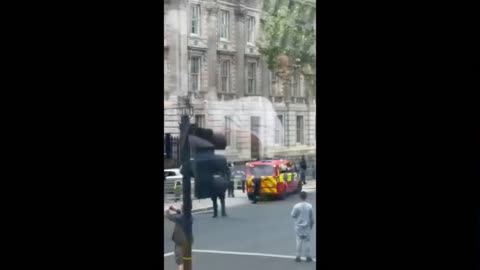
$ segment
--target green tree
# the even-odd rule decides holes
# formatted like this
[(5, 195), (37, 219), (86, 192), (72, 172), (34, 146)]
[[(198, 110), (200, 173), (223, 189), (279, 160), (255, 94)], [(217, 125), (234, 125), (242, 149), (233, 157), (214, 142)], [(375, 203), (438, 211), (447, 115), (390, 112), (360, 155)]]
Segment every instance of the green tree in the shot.
[(280, 75), (284, 80), (287, 87), (294, 70), (298, 70), (308, 77), (309, 82), (312, 90), (313, 82), (312, 74), (315, 67), (315, 38), (314, 22), (315, 10), (311, 4), (315, 1), (301, 0), (264, 0), (264, 13), (262, 29), (263, 34), (257, 45), (261, 54), (264, 56), (269, 69)]

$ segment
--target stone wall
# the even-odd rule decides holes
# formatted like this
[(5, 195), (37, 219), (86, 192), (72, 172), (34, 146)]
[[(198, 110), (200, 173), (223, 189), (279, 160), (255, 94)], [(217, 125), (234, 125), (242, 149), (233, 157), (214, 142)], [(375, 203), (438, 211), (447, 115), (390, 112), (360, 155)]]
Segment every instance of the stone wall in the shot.
[[(262, 147), (260, 151), (262, 156), (285, 155), (295, 156), (306, 152), (314, 154), (315, 136), (315, 106), (304, 104), (291, 104), (287, 110), (285, 103), (276, 103), (272, 105), (269, 101), (269, 85), (270, 75), (265, 68), (259, 55), (256, 54), (256, 47), (253, 53), (249, 53), (249, 45), (239, 43), (243, 38), (246, 29), (237, 26), (241, 25), (245, 18), (239, 10), (239, 1), (216, 1), (192, 0), (191, 3), (199, 3), (201, 7), (201, 26), (200, 37), (190, 36), (191, 26), (190, 5), (182, 6), (170, 0), (171, 4), (165, 4), (166, 18), (166, 45), (164, 49), (166, 72), (165, 80), (164, 119), (164, 133), (179, 134), (180, 111), (177, 96), (189, 86), (189, 58), (193, 55), (202, 56), (200, 84), (202, 94), (210, 91), (215, 94), (206, 101), (206, 97), (200, 93), (194, 100), (195, 114), (201, 114), (205, 116), (206, 128), (211, 128), (219, 132), (224, 132), (225, 124), (225, 116), (234, 116), (238, 124), (232, 127), (235, 137), (232, 146), (226, 149), (225, 154), (230, 160), (248, 160), (251, 156), (251, 143), (250, 120), (252, 116), (259, 116), (261, 121), (260, 136), (262, 143)], [(236, 94), (237, 99), (232, 101), (216, 101), (219, 85), (219, 66), (221, 59), (231, 59), (230, 71), (231, 91)], [(217, 26), (207, 28), (210, 15), (220, 19), (221, 9), (230, 10), (230, 35), (228, 41), (220, 41)], [(253, 61), (257, 62), (256, 94), (240, 99), (245, 96), (247, 85), (247, 61)], [(244, 15), (256, 17), (257, 41), (260, 24), (260, 11), (263, 1), (243, 1), (246, 6)], [(284, 145), (275, 145), (274, 137), (275, 123), (277, 113), (284, 115)], [(304, 115), (304, 145), (298, 145), (296, 141), (296, 115)], [(219, 11), (210, 13), (207, 8), (208, 3), (217, 2)], [(212, 41), (212, 34), (218, 46), (208, 46), (208, 40)], [(180, 27), (185, 36), (177, 35)], [(177, 10), (179, 6), (185, 8), (181, 13)], [(208, 65), (214, 59), (215, 68)], [(181, 23), (178, 15), (184, 16)], [(178, 43), (182, 46), (179, 53)], [(256, 102), (257, 96), (262, 96)], [(217, 20), (210, 17), (212, 22)], [(300, 85), (305, 86), (303, 80)], [(224, 49), (223, 44), (228, 46)]]
[(164, 100), (164, 134), (166, 133), (170, 133), (173, 135), (179, 135), (180, 112), (178, 104), (178, 97), (173, 95), (171, 97), (170, 95), (168, 100)]

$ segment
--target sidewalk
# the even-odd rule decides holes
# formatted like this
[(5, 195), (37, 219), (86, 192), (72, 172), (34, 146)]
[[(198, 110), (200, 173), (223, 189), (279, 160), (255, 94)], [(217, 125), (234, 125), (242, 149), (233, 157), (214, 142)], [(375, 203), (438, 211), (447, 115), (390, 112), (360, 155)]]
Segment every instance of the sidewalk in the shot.
[[(234, 206), (245, 204), (248, 204), (249, 202), (247, 195), (247, 193), (244, 193), (240, 190), (235, 190), (233, 198), (229, 197), (225, 197), (225, 204), (227, 208)], [(208, 198), (206, 199), (192, 199), (192, 213), (200, 212), (204, 211), (213, 210), (212, 200)], [(164, 203), (164, 211), (166, 211), (170, 206), (174, 206), (175, 208), (179, 208), (183, 201), (178, 201), (176, 202), (170, 202)]]
[[(228, 197), (225, 198), (225, 203), (227, 208), (231, 207), (245, 204), (249, 204), (250, 202), (247, 196), (247, 193), (244, 193), (240, 190), (236, 189), (234, 193), (235, 197), (234, 198)], [(213, 208), (211, 199), (192, 199), (192, 213), (194, 213), (212, 210)], [(308, 190), (316, 190), (316, 180), (307, 180), (307, 184), (303, 186), (303, 189)], [(178, 209), (182, 203), (182, 200), (177, 202), (170, 202), (164, 203), (164, 213), (171, 205)]]
[(303, 186), (303, 189), (309, 190), (313, 190), (311, 189), (315, 190), (316, 188), (316, 180), (314, 179), (310, 180), (307, 180), (307, 184)]

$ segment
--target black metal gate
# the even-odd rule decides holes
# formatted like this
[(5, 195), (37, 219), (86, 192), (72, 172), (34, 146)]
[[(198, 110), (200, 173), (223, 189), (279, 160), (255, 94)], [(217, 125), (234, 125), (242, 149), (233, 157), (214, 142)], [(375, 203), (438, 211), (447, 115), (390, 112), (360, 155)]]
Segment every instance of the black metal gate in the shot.
[(164, 135), (164, 152), (165, 150), (164, 156), (165, 160), (164, 164), (165, 168), (177, 168), (179, 167), (181, 163), (180, 154), (180, 148), (179, 146), (180, 140), (179, 136), (173, 136), (169, 133), (168, 133)]

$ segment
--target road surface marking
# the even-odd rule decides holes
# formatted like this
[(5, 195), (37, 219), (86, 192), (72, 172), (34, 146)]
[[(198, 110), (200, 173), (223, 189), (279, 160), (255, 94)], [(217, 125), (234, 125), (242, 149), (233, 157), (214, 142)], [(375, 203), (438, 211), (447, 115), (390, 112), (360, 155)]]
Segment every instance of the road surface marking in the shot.
[[(297, 256), (286, 255), (270, 254), (262, 253), (258, 253), (238, 252), (226, 251), (208, 250), (204, 250), (192, 249), (192, 252), (199, 253), (223, 254), (236, 255), (250, 256), (269, 257), (284, 258), (291, 259), (295, 259), (296, 257)], [(164, 257), (167, 257), (173, 255), (173, 252), (169, 252), (164, 254)], [(316, 259), (312, 259), (314, 263), (315, 261), (316, 263)]]

